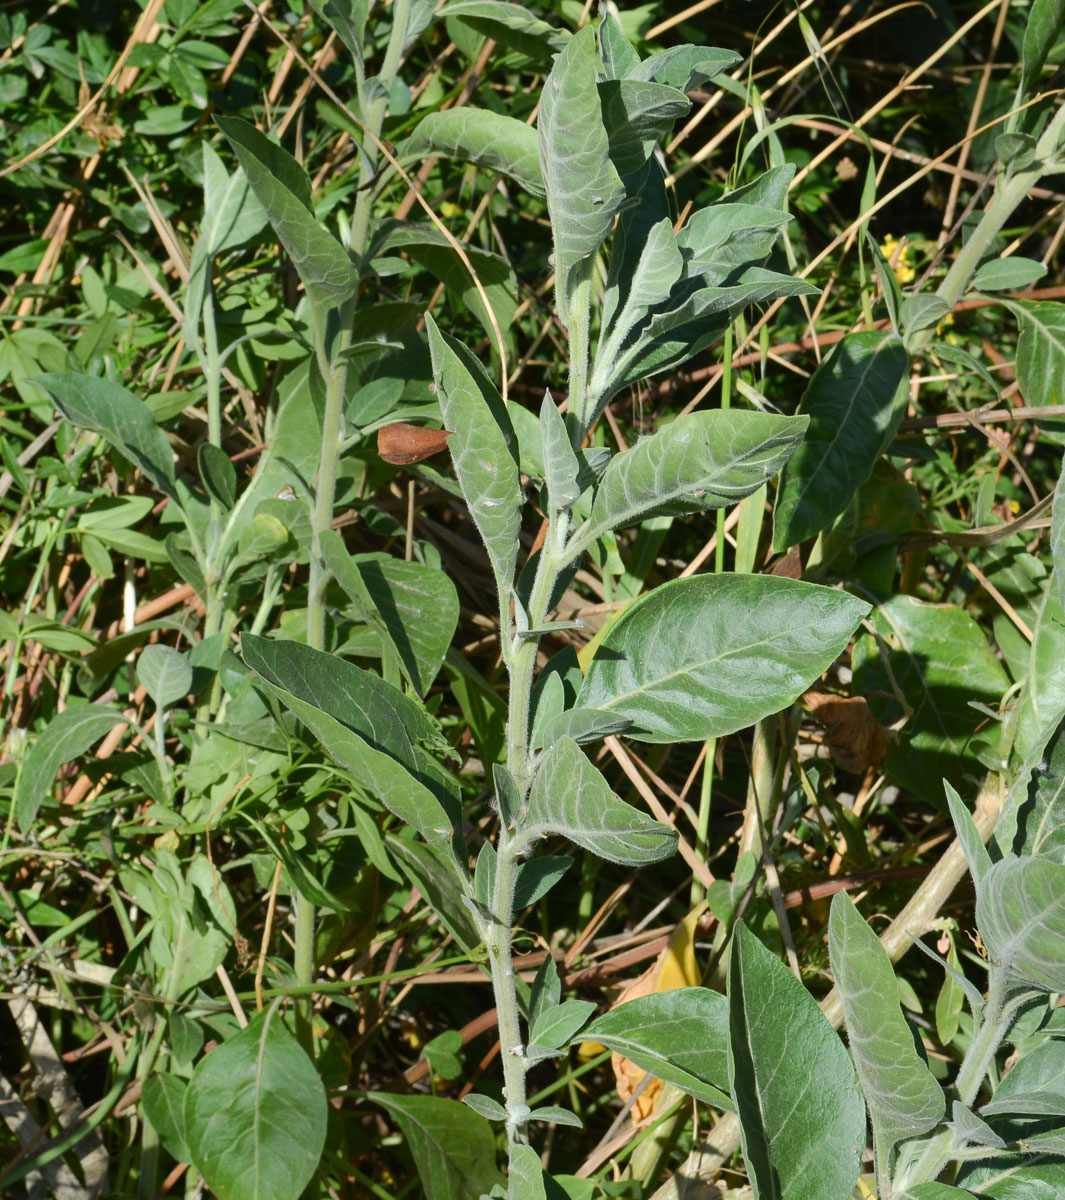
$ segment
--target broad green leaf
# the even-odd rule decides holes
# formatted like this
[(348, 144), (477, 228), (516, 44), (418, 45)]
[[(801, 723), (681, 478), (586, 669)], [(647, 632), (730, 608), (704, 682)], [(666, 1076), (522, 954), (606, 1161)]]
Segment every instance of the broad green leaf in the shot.
[(1059, 601), (1065, 609), (1065, 460), (1063, 460), (1055, 486), (1050, 541), (1054, 572), (1057, 584)]
[(514, 434), (502, 402), (482, 367), (461, 344), (441, 333), (430, 315), (425, 316), (438, 398), (445, 427), (453, 432), (448, 443), (456, 473), (472, 517), (486, 546), (499, 587), (506, 588), (514, 581), (523, 499), (518, 472)]
[(978, 886), (992, 865), (991, 857), (977, 828), (971, 813), (950, 782), (944, 781), (944, 787), (951, 816), (974, 883)]
[(484, 35), (537, 61), (547, 61), (553, 52), (561, 51), (570, 39), (569, 32), (551, 25), (539, 18), (525, 6), (498, 0), (452, 0), (435, 15), (439, 17), (457, 18)]
[(598, 85), (603, 123), (607, 133), (610, 157), (619, 175), (625, 176), (639, 169), (653, 152), (659, 138), (670, 131), (677, 120), (689, 111), (692, 103), (682, 91), (664, 84), (640, 79), (615, 79), (602, 81)]
[(851, 333), (841, 340), (810, 379), (798, 410), (811, 418), (803, 446), (785, 469), (778, 494), (774, 523), (774, 548), (780, 552), (819, 533), (844, 511), (856, 491), (868, 478), (877, 459), (894, 436), (906, 404), (909, 358), (900, 338), (893, 333), (879, 331)]
[[(653, 156), (640, 170), (622, 181), (631, 202), (622, 208), (611, 241), (608, 274), (603, 298), (602, 331), (610, 331), (613, 320), (626, 297), (653, 228), (665, 221), (672, 227), (672, 210), (665, 191), (663, 169)], [(601, 338), (597, 355), (599, 363), (597, 377), (609, 372), (613, 367)]]
[(1005, 1149), (1006, 1143), (982, 1118), (955, 1099), (951, 1107), (951, 1119), (949, 1123), (959, 1141), (970, 1146), (981, 1146), (999, 1150)]
[(211, 258), (241, 245), (263, 228), (267, 221), (267, 214), (253, 193), (242, 169), (228, 175), (219, 155), (208, 142), (203, 142), (204, 171), (204, 214), (198, 237), (204, 242), (205, 252)]
[(1034, 0), (1026, 16), (1022, 49), (1022, 78), (1020, 90), (1023, 96), (1033, 89), (1065, 22), (1065, 0)]
[(207, 492), (227, 511), (233, 507), (237, 493), (237, 475), (229, 456), (219, 447), (209, 443), (204, 443), (200, 446), (197, 457), (201, 479)]
[(899, 1193), (898, 1200), (965, 1200), (965, 1198), (974, 1197), (974, 1193), (943, 1183), (933, 1181), (916, 1185), (903, 1192)]
[(453, 1100), (425, 1095), (405, 1095), (392, 1093), (368, 1092), (364, 1098), (385, 1109), (397, 1123), (417, 1168), (426, 1200), (478, 1200), (502, 1180), (496, 1164), (495, 1137), (487, 1120), (466, 1106)]
[(973, 1190), (973, 1194), (989, 1200), (1059, 1200), (1065, 1192), (1065, 1161), (1047, 1161), (1041, 1156), (1025, 1153), (997, 1157), (991, 1162), (963, 1163), (957, 1182)]
[(53, 718), (31, 747), (18, 780), (14, 803), (16, 817), (23, 832), (27, 833), (35, 820), (42, 804), (50, 796), (57, 772), (62, 765), (78, 757), (124, 719), (120, 711), (111, 707), (91, 704), (68, 708)]
[(722, 994), (705, 988), (692, 987), (656, 993), (620, 1004), (585, 1027), (583, 1035), (586, 1040), (598, 1042), (627, 1058), (646, 1071), (717, 1108), (733, 1111), (733, 1105), (728, 1095), (727, 1043), (728, 1039), (728, 1003)]
[(463, 903), (462, 896), (468, 893), (468, 885), (452, 858), (434, 845), (388, 836), (386, 840), (392, 855), (440, 918), (460, 946), (470, 953), (483, 941), (471, 910)]
[(612, 80), (637, 77), (641, 63), (639, 55), (633, 46), (616, 16), (608, 10), (603, 10), (598, 29), (600, 55), (607, 78)]
[(532, 1025), (529, 1036), (529, 1043), (553, 1049), (560, 1049), (568, 1045), (586, 1023), (596, 1007), (592, 1001), (568, 1000), (550, 1007), (545, 1011), (541, 1012)]
[(216, 121), (233, 148), (255, 194), (265, 210), (276, 233), (314, 304), (323, 309), (341, 305), (353, 295), (358, 285), (358, 272), (341, 243), (319, 225), (310, 208), (310, 182), (304, 171), (289, 154), (247, 122), (235, 117), (217, 117)]
[(906, 595), (895, 595), (877, 607), (874, 624), (881, 643), (866, 634), (857, 640), (854, 655), (854, 693), (867, 696), (875, 717), (884, 724), (897, 720), (903, 714), (892, 689), (899, 688), (911, 710), (898, 742), (889, 746), (888, 767), (896, 780), (936, 804), (942, 804), (942, 782), (945, 778), (960, 789), (964, 773), (985, 771), (973, 751), (973, 736), (987, 718), (969, 705), (972, 700), (995, 706), (1010, 683), (978, 624), (960, 608), (949, 605), (926, 604)]
[(624, 527), (650, 516), (684, 514), (730, 505), (757, 490), (787, 462), (802, 442), (806, 420), (742, 410), (716, 410), (681, 416), (612, 458), (597, 489), (588, 522), (575, 531), (567, 552), (573, 555), (589, 547), (610, 530)]
[(1005, 305), (1018, 317), (1021, 332), (1017, 346), (1016, 365), (1017, 382), (1027, 404), (1035, 406), (1059, 405), (1065, 402), (1065, 304), (1051, 301), (1004, 301)]
[(625, 189), (612, 162), (596, 84), (595, 69), (596, 48), (594, 27), (587, 25), (571, 38), (557, 59), (543, 89), (538, 120), (540, 158), (553, 234), (557, 312), (564, 326), (569, 327), (574, 290), (585, 266), (611, 232), (615, 216), (625, 198)]
[(626, 736), (650, 742), (695, 741), (735, 732), (787, 707), (834, 662), (869, 606), (846, 592), (774, 576), (699, 575), (667, 583), (633, 603), (607, 631), (585, 675), (578, 703), (630, 718), (632, 725)]
[[(792, 219), (779, 205), (769, 206), (739, 198), (749, 194), (733, 192), (695, 212), (676, 235), (677, 244), (684, 254), (689, 279), (703, 276), (707, 285), (722, 284), (721, 268), (759, 264), (767, 257), (783, 229)], [(787, 175), (778, 168), (778, 179), (783, 180)]]
[(541, 837), (557, 833), (603, 858), (619, 864), (634, 865), (659, 861), (676, 851), (677, 834), (674, 829), (651, 819), (615, 795), (602, 775), (571, 738), (562, 738), (544, 754), (533, 781), (528, 800), (528, 813), (521, 830), (528, 845), (533, 845)]
[(578, 707), (567, 710), (547, 719), (534, 729), (534, 748), (538, 749), (552, 744), (562, 737), (571, 738), (579, 744), (600, 740), (605, 737), (626, 731), (630, 725), (628, 718), (593, 708)]
[(431, 842), (445, 845), (461, 836), (461, 814), (455, 796), (442, 784), (441, 773), (423, 747), (439, 748), (439, 733), (415, 702), (374, 674), (338, 658), (294, 642), (275, 642), (245, 634), (240, 645), (246, 663), (320, 740), (327, 751), (383, 805)]
[(755, 1200), (848, 1200), (858, 1176), (865, 1143), (865, 1107), (849, 1055), (839, 1037), (804, 986), (741, 922), (733, 934), (728, 981), (729, 1021), (729, 1086), (740, 1122), (743, 1152)]
[[(1042, 262), (1017, 256), (993, 259), (983, 264), (976, 273), (972, 282), (972, 287), (977, 290), (988, 291), (1007, 291), (1020, 290), (1031, 286), (1045, 275), (1047, 268)], [(1060, 4), (1063, 0), (1055, 0)]]
[(296, 1200), (315, 1172), (325, 1141), (328, 1108), (325, 1091), (310, 1059), (284, 1026), (276, 1010), (269, 1010), (201, 1061), (189, 1082), (184, 1102), (185, 1132), (193, 1163), (219, 1200)]
[(510, 1187), (509, 1195), (516, 1200), (570, 1200), (570, 1194), (565, 1190), (549, 1175), (544, 1171), (539, 1153), (530, 1145), (511, 1145), (510, 1150), (510, 1167), (508, 1179)]
[(374, 629), (383, 642), (392, 652), (407, 678), (419, 695), (424, 696), (438, 673), (458, 622), (459, 604), (454, 584), (445, 573), (421, 563), (406, 562), (384, 554), (349, 555), (339, 534), (328, 530), (320, 539), (325, 562), (336, 580), (354, 602), (361, 618)]
[[(1001, 1080), (995, 1089), (992, 1102), (994, 1114), (1013, 1111), (1022, 1112), (1035, 1110), (1050, 1115), (1065, 1115), (1065, 1039), (1051, 1038), (1019, 1058)], [(1040, 1099), (1035, 1105), (1027, 1102), (1036, 1096)], [(1011, 1105), (1015, 1100), (1019, 1107), (1011, 1109)]]
[(640, 64), (636, 73), (638, 77), (655, 80), (686, 92), (699, 86), (742, 61), (742, 56), (731, 50), (687, 44), (683, 44), (649, 56)]
[(156, 424), (146, 404), (124, 388), (105, 379), (69, 373), (37, 375), (33, 380), (46, 390), (62, 413), (77, 426), (100, 434), (146, 475), (160, 492), (174, 500), (178, 499), (172, 453), (165, 434)]
[(1039, 735), (1065, 707), (1065, 612), (1054, 580), (1048, 578), (1042, 594), (1031, 615), (1032, 640), (1027, 648), (1026, 681), (1017, 721), (1015, 748), (1025, 754)]
[(368, 11), (368, 0), (312, 0), (312, 7), (336, 32), (358, 63), (363, 62), (363, 44)]
[(1017, 858), (1011, 855), (991, 866), (977, 892), (976, 917), (977, 925), (993, 966), (1004, 972), (1011, 984), (1018, 988), (1034, 987), (1051, 992), (1065, 992), (1065, 864), (1042, 858)]
[(832, 901), (829, 929), (829, 949), (831, 965), (843, 1007), (851, 1051), (874, 1126), (889, 1143), (928, 1132), (943, 1120), (945, 1109), (944, 1093), (918, 1052), (900, 1006), (894, 969), (884, 948), (846, 894), (841, 892)]
[(191, 693), (193, 682), (193, 669), (187, 656), (164, 644), (154, 644), (144, 647), (137, 660), (137, 678), (159, 710), (168, 709)]
[(545, 191), (539, 158), (539, 144), (536, 129), (510, 116), (470, 106), (464, 106), (427, 114), (421, 120), (411, 135), (397, 149), (396, 157), (402, 162), (435, 156), (473, 163), (486, 169), (504, 174), (534, 196), (544, 197)]
[(166, 1151), (180, 1163), (190, 1162), (191, 1158), (185, 1138), (184, 1101), (187, 1088), (186, 1081), (172, 1074), (155, 1074), (144, 1081), (141, 1096), (145, 1116), (157, 1133)]
[(1002, 851), (1019, 855), (1048, 858), (1057, 863), (1065, 863), (1065, 714), (1059, 713), (1037, 739), (1028, 759), (1017, 775), (996, 825), (995, 841)]
[(545, 855), (525, 862), (520, 866), (517, 882), (515, 887), (514, 906), (515, 912), (519, 912), (533, 904), (550, 890), (562, 877), (573, 864), (573, 859), (562, 856)]

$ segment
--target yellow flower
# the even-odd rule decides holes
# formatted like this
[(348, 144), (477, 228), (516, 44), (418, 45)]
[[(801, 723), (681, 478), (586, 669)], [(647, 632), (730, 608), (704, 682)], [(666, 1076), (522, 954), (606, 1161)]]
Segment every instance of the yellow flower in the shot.
[(879, 248), (892, 267), (896, 278), (900, 285), (904, 285), (913, 281), (916, 275), (915, 269), (910, 264), (910, 251), (908, 246), (891, 235), (887, 235)]

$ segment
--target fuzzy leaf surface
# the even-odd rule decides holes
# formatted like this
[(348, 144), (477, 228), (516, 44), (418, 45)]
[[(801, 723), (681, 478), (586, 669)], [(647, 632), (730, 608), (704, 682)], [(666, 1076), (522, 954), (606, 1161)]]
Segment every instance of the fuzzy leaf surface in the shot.
[(991, 866), (977, 892), (976, 920), (992, 963), (1003, 971), (1016, 987), (1033, 987), (1053, 992), (1065, 991), (1065, 865), (1042, 858), (1019, 858), (1012, 855)]
[(764, 575), (699, 575), (666, 584), (634, 602), (607, 631), (587, 671), (577, 703), (627, 717), (633, 724), (626, 736), (649, 742), (699, 741), (739, 730), (791, 704), (841, 653), (869, 605), (844, 592), (793, 580)]
[(539, 141), (536, 129), (512, 117), (472, 106), (463, 106), (427, 114), (397, 150), (397, 158), (406, 161), (436, 156), (472, 163), (507, 176), (534, 196), (543, 197), (545, 192), (539, 157)]

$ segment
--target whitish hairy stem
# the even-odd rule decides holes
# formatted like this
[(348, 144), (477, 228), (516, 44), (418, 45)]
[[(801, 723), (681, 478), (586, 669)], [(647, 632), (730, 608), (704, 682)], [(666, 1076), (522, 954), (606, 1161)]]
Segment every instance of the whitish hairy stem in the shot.
[[(921, 937), (931, 929), (942, 907), (969, 869), (960, 842), (955, 839), (905, 907), (882, 934), (880, 941), (892, 962), (898, 961), (911, 946), (910, 935)], [(652, 1200), (683, 1200), (686, 1191), (699, 1182), (709, 1182), (740, 1146), (739, 1122), (735, 1114), (724, 1114), (701, 1147), (693, 1151), (678, 1172), (652, 1195)], [(988, 776), (976, 800), (974, 818), (978, 830), (985, 843), (991, 835), (1003, 803), (1003, 783), (1000, 775), (993, 774)], [(843, 1020), (842, 1002), (835, 987), (821, 1003), (821, 1008), (834, 1028), (839, 1028)]]

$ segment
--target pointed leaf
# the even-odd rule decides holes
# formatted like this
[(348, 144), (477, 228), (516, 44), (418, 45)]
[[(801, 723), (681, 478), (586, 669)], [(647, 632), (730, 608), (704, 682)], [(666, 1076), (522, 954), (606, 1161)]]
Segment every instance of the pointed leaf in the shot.
[(231, 175), (226, 171), (221, 159), (209, 142), (203, 142), (204, 168), (204, 215), (201, 223), (199, 237), (205, 242), (205, 254), (211, 258), (241, 245), (263, 228), (267, 221), (267, 214), (256, 198), (243, 171), (239, 169)]
[(137, 678), (159, 710), (168, 709), (188, 695), (193, 687), (193, 669), (187, 656), (168, 646), (161, 644), (153, 644), (144, 647), (137, 660)]
[[(675, 284), (680, 280), (684, 270), (684, 262), (677, 244), (670, 218), (666, 217), (651, 227), (631, 277), (620, 285), (624, 292), (624, 307), (615, 320), (611, 322), (612, 310), (604, 313), (604, 322), (609, 322), (609, 340), (597, 351), (596, 378), (602, 373), (613, 374), (613, 358), (632, 329), (652, 311), (667, 300)], [(600, 362), (604, 354), (608, 361)]]
[(1018, 317), (1021, 331), (1017, 346), (1016, 363), (1017, 382), (1027, 403), (1034, 406), (1062, 405), (1065, 374), (1065, 304), (1049, 301), (1041, 302), (1004, 300), (1001, 302)]
[(1059, 863), (1065, 862), (1065, 714), (1053, 721), (1037, 740), (1029, 760), (1018, 774), (1007, 798), (995, 830), (996, 843), (1005, 851), (1033, 857), (1045, 857)]
[(577, 1000), (568, 1000), (540, 1012), (532, 1026), (529, 1038), (531, 1043), (554, 1049), (561, 1049), (568, 1045), (588, 1020), (596, 1007), (593, 1002)]
[(183, 1105), (187, 1087), (186, 1081), (171, 1074), (149, 1076), (143, 1083), (141, 1098), (145, 1116), (155, 1130), (166, 1151), (178, 1162), (190, 1162), (191, 1158), (185, 1138), (185, 1126)]
[(675, 830), (648, 817), (616, 796), (600, 772), (587, 758), (572, 739), (563, 738), (545, 753), (532, 784), (523, 833), (531, 845), (540, 837), (558, 833), (602, 858), (621, 864), (634, 865), (660, 861), (676, 850), (677, 834)]
[(534, 748), (538, 749), (552, 744), (563, 737), (569, 737), (579, 744), (600, 740), (605, 737), (626, 731), (631, 723), (627, 718), (595, 708), (576, 707), (565, 711), (547, 720), (534, 731)]
[(471, 1092), (462, 1098), (462, 1102), (489, 1121), (506, 1121), (506, 1110), (499, 1102), (486, 1095)]
[(949, 810), (974, 883), (978, 886), (991, 866), (991, 858), (970, 812), (952, 785), (944, 780), (944, 788), (947, 798)]
[(615, 217), (625, 197), (625, 190), (612, 162), (595, 79), (595, 29), (589, 24), (572, 37), (557, 58), (543, 89), (538, 120), (540, 158), (553, 234), (557, 312), (564, 326), (569, 326), (571, 305), (580, 267), (597, 251), (611, 231)]
[(653, 515), (677, 515), (730, 505), (757, 490), (770, 477), (776, 474), (800, 446), (806, 426), (805, 420), (755, 412), (718, 410), (681, 416), (612, 458), (597, 490), (588, 522), (573, 534), (573, 543), (582, 550), (611, 530), (624, 527)]
[(633, 1062), (639, 1067), (707, 1103), (731, 1112), (733, 1108), (727, 1092), (728, 1068), (727, 1064), (728, 1004), (724, 996), (707, 988), (677, 988), (622, 1003), (589, 1024), (582, 1033), (586, 1040), (598, 1042)]
[(325, 1141), (328, 1108), (325, 1091), (310, 1059), (282, 1023), (276, 1010), (269, 1010), (201, 1061), (187, 1086), (184, 1105), (185, 1133), (193, 1163), (219, 1200), (297, 1200), (316, 1169)]
[(518, 1200), (568, 1200), (569, 1195), (543, 1168), (539, 1154), (532, 1146), (511, 1144), (510, 1148), (509, 1195)]
[(1037, 82), (1044, 65), (1059, 36), (1065, 17), (1065, 0), (1034, 0), (1028, 12), (1024, 30), (1022, 60), (1023, 65), (1020, 91), (1023, 96), (1032, 89)]
[(826, 528), (844, 510), (856, 491), (868, 478), (877, 459), (894, 437), (908, 397), (909, 358), (900, 338), (888, 331), (850, 333), (836, 346), (815, 373), (806, 388), (799, 411), (811, 419), (805, 442), (785, 471), (778, 496), (774, 525), (774, 548), (780, 551), (805, 540)]
[(436, 846), (389, 835), (386, 841), (392, 856), (418, 889), (459, 945), (469, 953), (481, 944), (481, 934), (472, 912), (463, 902), (463, 897), (469, 894), (469, 885), (451, 856)]
[(607, 132), (610, 157), (619, 175), (624, 176), (638, 170), (651, 155), (659, 138), (672, 130), (676, 120), (687, 114), (692, 104), (684, 92), (664, 84), (640, 79), (615, 79), (598, 82), (603, 124)]
[(552, 52), (562, 51), (570, 38), (569, 31), (548, 24), (525, 6), (500, 0), (451, 0), (437, 15), (461, 20), (480, 33), (537, 61), (547, 61)]
[(430, 315), (425, 316), (438, 399), (446, 428), (453, 431), (448, 443), (456, 473), (472, 517), (486, 545), (499, 587), (506, 588), (514, 582), (522, 504), (514, 435), (502, 402), (483, 369), (462, 345), (441, 333)]
[(536, 129), (513, 117), (472, 106), (463, 106), (427, 114), (422, 118), (412, 134), (397, 149), (396, 156), (402, 162), (437, 156), (468, 162), (505, 175), (534, 196), (544, 197), (545, 189), (539, 159), (539, 143)]
[(979, 1116), (956, 1100), (952, 1104), (952, 1125), (958, 1138), (964, 1142), (973, 1145), (1001, 1149), (1006, 1148), (1006, 1142)]
[(297, 271), (313, 303), (322, 309), (340, 305), (353, 295), (358, 285), (358, 272), (343, 246), (317, 222), (310, 207), (310, 180), (291, 156), (248, 122), (234, 117), (217, 117), (216, 122), (233, 148), (255, 194), (267, 213), (274, 230)]
[(1003, 971), (1015, 988), (1033, 987), (1052, 992), (1065, 992), (1065, 865), (1040, 858), (1017, 858), (1012, 855), (991, 866), (977, 892), (976, 918), (978, 927), (993, 966)]
[(849, 1055), (839, 1037), (804, 986), (741, 922), (734, 931), (728, 977), (729, 1023), (729, 1085), (740, 1121), (742, 1147), (754, 1196), (760, 1200), (847, 1200), (859, 1175), (866, 1128), (865, 1107)]
[(838, 893), (832, 903), (829, 930), (830, 961), (842, 1002), (852, 1055), (875, 1128), (891, 1143), (930, 1131), (945, 1117), (945, 1095), (918, 1052), (900, 1007), (894, 970), (887, 953), (845, 893)]
[(577, 703), (630, 718), (629, 737), (655, 742), (702, 740), (744, 728), (792, 703), (841, 654), (868, 605), (845, 592), (774, 576), (701, 575), (670, 582), (634, 602), (608, 630), (588, 668)]
[(519, 912), (533, 904), (549, 891), (557, 883), (573, 864), (573, 858), (545, 855), (523, 863), (520, 867), (515, 889), (514, 904), (515, 911)]
[(571, 444), (565, 423), (550, 394), (546, 391), (540, 413), (540, 427), (545, 469), (545, 481), (550, 505), (555, 512), (568, 511), (581, 494), (578, 478), (581, 472), (581, 464)]
[(545, 1014), (561, 1003), (561, 984), (553, 957), (548, 953), (534, 977), (530, 992), (528, 1014), (528, 1020), (530, 1028), (534, 1027)]
[(402, 1131), (405, 1143), (413, 1156), (427, 1200), (478, 1200), (502, 1180), (496, 1165), (495, 1138), (488, 1120), (459, 1102), (434, 1096), (370, 1092), (365, 1097), (388, 1111)]
[(1065, 460), (1063, 460), (1059, 472), (1058, 480), (1055, 484), (1050, 543), (1060, 604), (1065, 608)]
[(640, 64), (637, 73), (638, 77), (655, 80), (686, 92), (699, 86), (742, 61), (742, 56), (733, 51), (719, 48), (684, 44), (651, 55)]
[(35, 376), (33, 380), (46, 390), (62, 413), (77, 426), (100, 434), (147, 476), (160, 492), (174, 500), (178, 500), (172, 452), (165, 434), (155, 422), (146, 404), (124, 388), (105, 379), (69, 373), (54, 373)]

